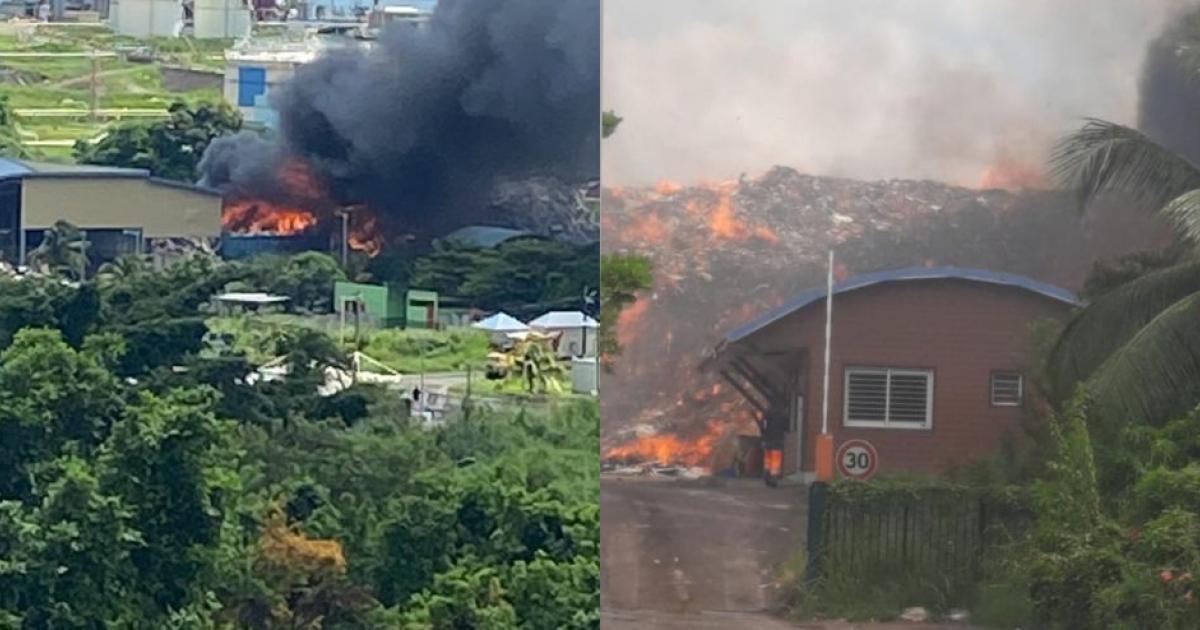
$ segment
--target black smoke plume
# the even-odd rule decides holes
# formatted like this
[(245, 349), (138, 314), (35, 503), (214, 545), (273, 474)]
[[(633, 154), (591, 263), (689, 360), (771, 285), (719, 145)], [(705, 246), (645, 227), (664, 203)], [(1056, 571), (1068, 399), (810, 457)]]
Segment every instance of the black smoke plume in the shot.
[(247, 132), (213, 142), (200, 167), (206, 184), (231, 189), (240, 195), (272, 197), (279, 185), (274, 176), (285, 162), (297, 159), (311, 167), (335, 203), (366, 204), (388, 233), (436, 234), (471, 222), (504, 224), (504, 217), (487, 216), (491, 190), (501, 181), (539, 176), (577, 183), (599, 177), (599, 99), (600, 0), (442, 0), (425, 28), (391, 27), (369, 50), (336, 50), (298, 69), (292, 81), (273, 97), (280, 116), (280, 137), (268, 141)]

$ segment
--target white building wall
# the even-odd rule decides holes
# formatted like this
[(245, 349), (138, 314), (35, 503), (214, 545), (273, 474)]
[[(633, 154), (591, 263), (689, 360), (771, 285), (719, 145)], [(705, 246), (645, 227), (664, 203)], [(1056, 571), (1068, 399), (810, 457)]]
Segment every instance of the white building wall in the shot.
[(179, 0), (113, 0), (110, 6), (110, 21), (113, 27), (119, 34), (138, 38), (157, 37), (168, 37), (177, 35), (182, 25), (183, 17), (183, 9)]
[(193, 33), (196, 38), (239, 38), (247, 35), (251, 28), (251, 10), (240, 0), (195, 0), (194, 7)]

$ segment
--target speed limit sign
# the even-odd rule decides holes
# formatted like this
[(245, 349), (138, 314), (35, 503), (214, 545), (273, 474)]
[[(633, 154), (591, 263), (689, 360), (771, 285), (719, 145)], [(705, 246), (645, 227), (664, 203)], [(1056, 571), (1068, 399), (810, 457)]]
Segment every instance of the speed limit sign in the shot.
[(868, 441), (857, 439), (845, 441), (839, 448), (836, 455), (838, 471), (845, 478), (863, 480), (869, 479), (877, 469), (878, 461), (878, 455), (876, 450)]

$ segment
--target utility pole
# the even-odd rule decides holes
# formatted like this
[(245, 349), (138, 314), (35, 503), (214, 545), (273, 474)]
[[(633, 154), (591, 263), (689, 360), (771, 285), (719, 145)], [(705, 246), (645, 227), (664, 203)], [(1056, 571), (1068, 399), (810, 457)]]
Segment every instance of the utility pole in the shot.
[(343, 208), (337, 212), (342, 220), (341, 257), (341, 261), (344, 270), (348, 267), (348, 241), (349, 235), (348, 231), (350, 214), (348, 209)]
[(98, 59), (95, 49), (91, 49), (89, 56), (91, 73), (90, 80), (90, 117), (92, 122), (97, 122), (98, 98)]

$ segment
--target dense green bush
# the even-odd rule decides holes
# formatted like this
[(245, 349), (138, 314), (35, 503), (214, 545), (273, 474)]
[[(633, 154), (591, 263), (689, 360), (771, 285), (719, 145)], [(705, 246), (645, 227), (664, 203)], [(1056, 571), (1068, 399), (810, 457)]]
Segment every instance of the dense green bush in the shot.
[[(1197, 413), (1159, 429), (1142, 426), (1127, 428), (1119, 444), (1097, 441), (1088, 429), (1085, 399), (1079, 398), (1054, 424), (1057, 453), (1053, 467), (1054, 475), (1038, 483), (1038, 527), (1027, 555), (1022, 558), (1040, 623), (1050, 628), (1191, 628), (1200, 614), (1191, 576), (1200, 569), (1200, 495), (1196, 465), (1182, 462), (1179, 452), (1194, 449), (1195, 437), (1168, 446), (1171, 437), (1195, 422)], [(1124, 450), (1128, 462), (1125, 486), (1104, 486), (1096, 468), (1100, 452)]]
[[(0, 291), (0, 628), (281, 628), (464, 627), (595, 628), (599, 626), (598, 407), (593, 401), (538, 412), (484, 412), (437, 429), (409, 424), (396, 393), (358, 386), (326, 399), (316, 394), (321, 366), (346, 360), (330, 337), (314, 327), (298, 327), (270, 337), (269, 353), (283, 355), (293, 370), (279, 382), (248, 380), (252, 363), (233, 348), (198, 354), (204, 304), (228, 282), (245, 276), (247, 268), (200, 257), (161, 272), (132, 265), (107, 271), (102, 281), (72, 287), (50, 277), (0, 281), (12, 292)], [(479, 336), (435, 335), (449, 350), (432, 352), (434, 358), (472, 352)], [(397, 338), (397, 354), (409, 352), (411, 340)]]

